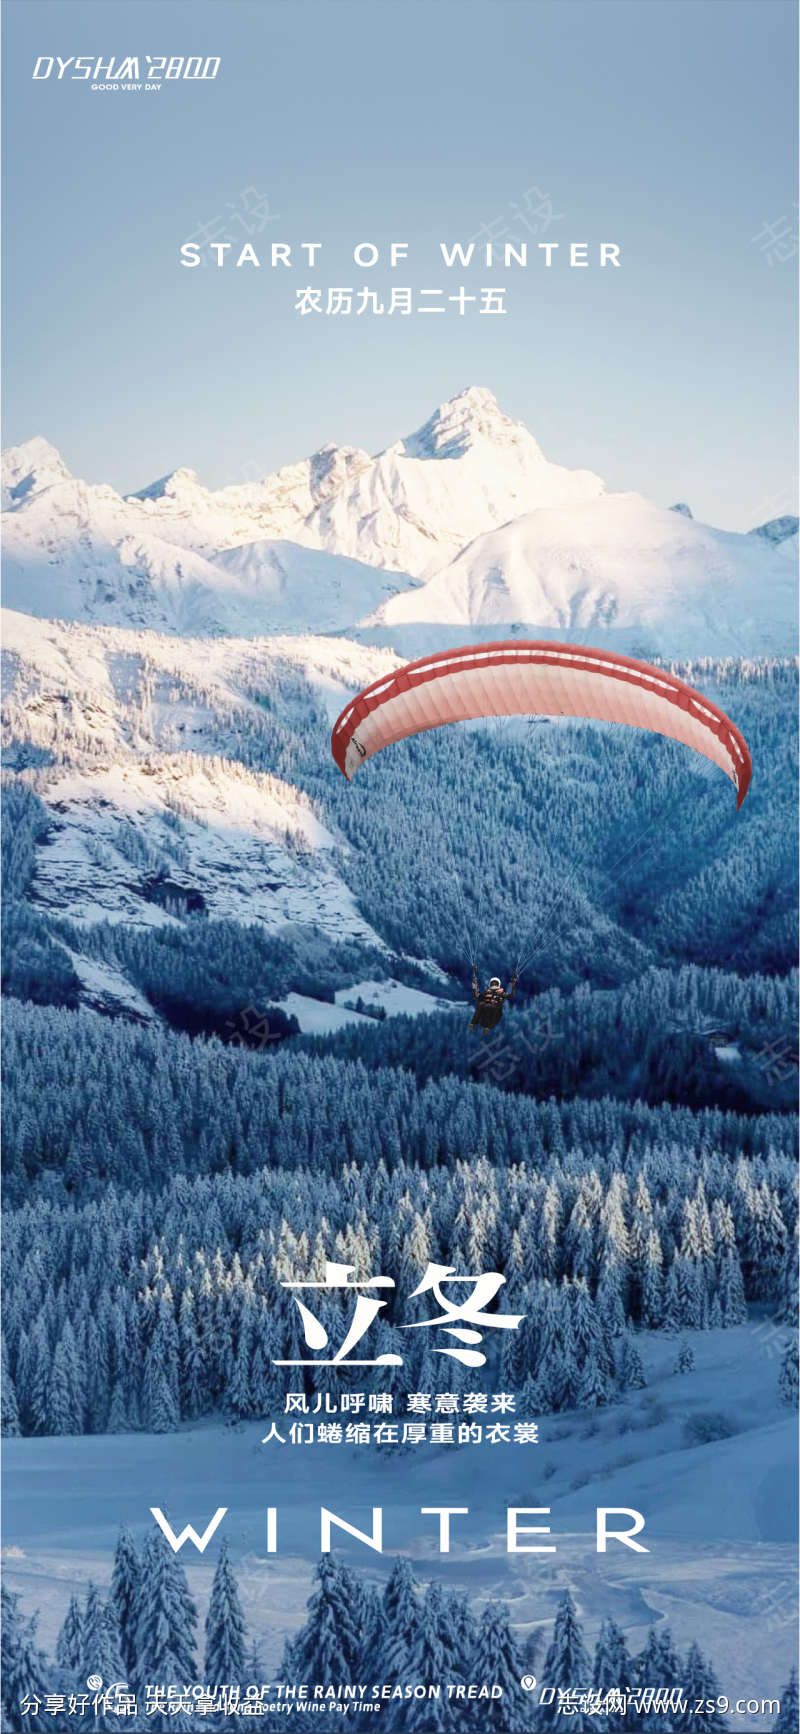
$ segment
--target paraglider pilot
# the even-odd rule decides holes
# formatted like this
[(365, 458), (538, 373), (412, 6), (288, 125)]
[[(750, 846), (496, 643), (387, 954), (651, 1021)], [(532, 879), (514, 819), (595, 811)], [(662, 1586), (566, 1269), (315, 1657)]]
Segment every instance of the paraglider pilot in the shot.
[(480, 992), (477, 970), (473, 969), (473, 994), (476, 1004), (470, 1029), (480, 1028), (482, 1033), (496, 1027), (502, 1017), (505, 1001), (513, 996), (518, 977), (515, 973), (507, 990), (503, 990), (499, 976), (491, 977), (487, 990)]

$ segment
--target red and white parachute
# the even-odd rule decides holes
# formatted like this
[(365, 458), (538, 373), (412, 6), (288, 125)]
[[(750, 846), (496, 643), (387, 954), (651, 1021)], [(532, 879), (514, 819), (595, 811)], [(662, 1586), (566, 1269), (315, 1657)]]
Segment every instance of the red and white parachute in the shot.
[(334, 760), (349, 781), (363, 762), (393, 742), (453, 722), (486, 717), (518, 715), (565, 716), (621, 723), (656, 732), (681, 742), (713, 761), (729, 776), (737, 790), (737, 807), (742, 805), (751, 779), (751, 757), (741, 733), (718, 706), (673, 674), (626, 656), (571, 644), (512, 640), (458, 648), (424, 657), (371, 684), (345, 707), (333, 729), (331, 743)]

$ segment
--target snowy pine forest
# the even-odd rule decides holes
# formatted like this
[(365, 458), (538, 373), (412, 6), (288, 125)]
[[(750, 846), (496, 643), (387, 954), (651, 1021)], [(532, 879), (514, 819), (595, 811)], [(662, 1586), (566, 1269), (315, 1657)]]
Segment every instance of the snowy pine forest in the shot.
[[(9, 1090), (18, 1101), (7, 1183), (19, 1200), (6, 1225), (6, 1425), (36, 1434), (166, 1429), (206, 1414), (264, 1415), (280, 1400), (283, 1377), (272, 1363), (302, 1353), (295, 1303), (281, 1284), (300, 1275), (322, 1279), (328, 1258), (395, 1280), (397, 1298), (375, 1326), (374, 1352), (407, 1353), (404, 1366), (369, 1374), (380, 1390), (454, 1389), (464, 1369), (405, 1343), (397, 1327), (401, 1297), (411, 1294), (428, 1262), (506, 1273), (508, 1295), (525, 1323), (505, 1337), (491, 1373), (497, 1388), (523, 1390), (528, 1415), (606, 1403), (637, 1374), (636, 1329), (679, 1331), (740, 1324), (749, 1299), (791, 1321), (794, 1291), (796, 1212), (790, 1118), (621, 1104), (606, 1098), (557, 1104), (449, 1078), (418, 1086), (410, 1072), (388, 1066), (374, 1072), (352, 1060), (292, 1054), (289, 1042), (269, 1057), (100, 1019), (95, 1013), (19, 1008), (7, 1011)], [(325, 1300), (333, 1339), (344, 1340), (348, 1297), (333, 1295)], [(223, 1124), (214, 1108), (222, 1097), (231, 1104)], [(328, 1389), (329, 1369), (319, 1368), (316, 1388)], [(48, 1164), (45, 1151), (63, 1155), (63, 1167)]]
[[(757, 766), (752, 791), (739, 815), (719, 774), (661, 738), (586, 725), (460, 730), (397, 746), (350, 788), (329, 759), (324, 711), (298, 671), (274, 665), (253, 717), (213, 710), (213, 742), (237, 734), (232, 771), (288, 774), (312, 814), (338, 840), (332, 853), (375, 942), (294, 924), (275, 931), (190, 906), (189, 810), (176, 794), (157, 830), (117, 820), (114, 840), (133, 874), (174, 884), (176, 899), (160, 921), (70, 921), (48, 902), (41, 875), (62, 809), (46, 805), (53, 767), (16, 768), (6, 796), (6, 1274), (14, 1276), (5, 1315), (6, 1425), (33, 1434), (168, 1429), (199, 1416), (265, 1414), (278, 1393), (274, 1361), (290, 1357), (297, 1327), (281, 1279), (322, 1274), (326, 1257), (350, 1261), (360, 1277), (383, 1273), (409, 1293), (429, 1261), (504, 1272), (525, 1325), (491, 1367), (497, 1386), (525, 1387), (531, 1413), (612, 1401), (635, 1365), (635, 1331), (737, 1325), (751, 1301), (791, 1318), (796, 1222), (793, 1094), (796, 1083), (791, 726), (796, 683), (786, 663), (694, 668), (745, 730)], [(294, 994), (330, 1003), (349, 981), (391, 976), (432, 991), (429, 1015), (359, 1019), (325, 1036), (303, 1036), (283, 1008)], [(476, 1044), (451, 1002), (468, 993), (470, 961), (510, 968), (524, 945), (531, 958), (498, 1039)], [(53, 728), (11, 699), (17, 767), (25, 727), (37, 752), (75, 766), (92, 763), (98, 743), (57, 713)], [(127, 981), (145, 1013), (111, 1016), (81, 1002), (81, 971), (91, 964)], [(158, 736), (155, 670), (144, 667), (137, 729)], [(388, 1308), (375, 1331), (383, 1350), (398, 1349), (397, 1320)], [(250, 1038), (247, 1007), (267, 1016), (270, 1041)], [(420, 1389), (420, 1350), (415, 1349), (401, 1380)], [(207, 719), (212, 697), (192, 692)]]
[[(421, 1586), (407, 1558), (398, 1559), (380, 1592), (366, 1576), (324, 1554), (317, 1565), (305, 1623), (286, 1647), (278, 1679), (331, 1693), (364, 1681), (369, 1704), (372, 1683), (380, 1690), (380, 1725), (391, 1734), (443, 1734), (464, 1729), (489, 1734), (540, 1734), (562, 1725), (556, 1702), (541, 1704), (521, 1680), (547, 1681), (552, 1693), (591, 1692), (592, 1711), (573, 1707), (568, 1721), (575, 1734), (623, 1734), (633, 1724), (643, 1734), (687, 1734), (694, 1728), (697, 1703), (703, 1703), (703, 1726), (722, 1734), (730, 1727), (719, 1677), (696, 1639), (681, 1655), (667, 1626), (651, 1627), (641, 1652), (631, 1654), (624, 1632), (612, 1617), (602, 1621), (594, 1648), (587, 1644), (572, 1594), (564, 1590), (551, 1627), (516, 1636), (504, 1603), (489, 1603), (477, 1618), (467, 1598), (432, 1581)], [(71, 1693), (88, 1704), (80, 1725), (94, 1729), (168, 1726), (185, 1734), (193, 1728), (197, 1694), (204, 1699), (203, 1725), (215, 1730), (230, 1727), (231, 1686), (258, 1699), (263, 1675), (258, 1633), (248, 1631), (230, 1555), (224, 1543), (216, 1565), (202, 1633), (185, 1571), (160, 1534), (151, 1535), (139, 1554), (130, 1530), (120, 1531), (106, 1599), (92, 1582), (83, 1601), (72, 1595), (51, 1659), (38, 1646), (35, 1622), (25, 1620), (17, 1596), (3, 1589), (3, 1711), (6, 1730), (67, 1730), (75, 1724), (67, 1709)], [(85, 1691), (86, 1675), (106, 1683), (123, 1680), (147, 1709), (145, 1718), (115, 1713)], [(775, 1734), (797, 1734), (798, 1676), (793, 1669), (780, 1694), (780, 1709), (770, 1725)], [(152, 1682), (178, 1682), (187, 1696), (167, 1715), (167, 1700), (152, 1697)], [(470, 1700), (464, 1689), (491, 1681), (501, 1692)], [(620, 1704), (597, 1715), (615, 1693)], [(28, 1713), (20, 1720), (18, 1705), (28, 1702)]]

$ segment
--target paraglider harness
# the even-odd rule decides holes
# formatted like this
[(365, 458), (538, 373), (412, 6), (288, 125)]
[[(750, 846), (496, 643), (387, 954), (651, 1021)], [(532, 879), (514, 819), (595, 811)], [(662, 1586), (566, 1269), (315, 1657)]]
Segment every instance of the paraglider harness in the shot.
[(482, 1032), (494, 1029), (500, 1021), (506, 999), (513, 997), (518, 977), (515, 971), (508, 989), (504, 990), (501, 986), (489, 987), (482, 992), (479, 988), (477, 969), (473, 967), (473, 994), (476, 1004), (470, 1029), (480, 1028)]

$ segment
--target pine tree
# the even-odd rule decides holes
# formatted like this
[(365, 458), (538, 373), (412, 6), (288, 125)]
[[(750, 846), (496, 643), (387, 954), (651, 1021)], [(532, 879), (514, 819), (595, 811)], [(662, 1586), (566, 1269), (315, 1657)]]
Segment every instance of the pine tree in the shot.
[(487, 1606), (479, 1624), (473, 1659), (466, 1677), (474, 1681), (495, 1683), (502, 1687), (502, 1699), (491, 1699), (480, 1705), (480, 1727), (485, 1730), (497, 1730), (499, 1734), (525, 1734), (529, 1727), (530, 1704), (520, 1684), (525, 1668), (519, 1651), (510, 1629), (507, 1610), (502, 1604), (492, 1603)]
[(244, 1683), (251, 1684), (262, 1683), (263, 1666), (261, 1657), (256, 1640), (252, 1640), (248, 1648), (245, 1663)]
[(798, 1406), (798, 1344), (797, 1337), (793, 1335), (787, 1344), (783, 1355), (778, 1380), (778, 1391), (781, 1402), (790, 1407), (796, 1414)]
[(695, 1703), (701, 1701), (704, 1706), (714, 1702), (715, 1707), (710, 1710), (705, 1707), (702, 1718), (704, 1727), (714, 1730), (716, 1734), (725, 1734), (728, 1724), (722, 1712), (716, 1708), (716, 1701), (720, 1694), (720, 1686), (714, 1671), (694, 1640), (688, 1651), (681, 1684), (686, 1700), (686, 1710), (679, 1714), (674, 1723), (678, 1734), (696, 1734), (697, 1716), (694, 1712)]
[(638, 1349), (631, 1336), (626, 1334), (622, 1341), (621, 1351), (619, 1359), (619, 1378), (622, 1389), (641, 1389), (646, 1387), (646, 1380), (643, 1363)]
[(350, 1574), (329, 1555), (322, 1555), (315, 1571), (316, 1587), (308, 1602), (309, 1619), (292, 1644), (293, 1677), (300, 1683), (311, 1685), (340, 1684), (357, 1678), (360, 1649), (360, 1636)]
[(142, 1389), (144, 1425), (148, 1431), (159, 1433), (176, 1430), (180, 1419), (179, 1384), (179, 1346), (178, 1331), (174, 1316), (171, 1291), (167, 1285), (155, 1303), (155, 1322), (151, 1338), (146, 1351)]
[[(446, 1677), (446, 1657), (440, 1634), (438, 1617), (430, 1618), (424, 1603), (409, 1654), (407, 1679), (416, 1683), (441, 1687)], [(390, 1724), (391, 1729), (410, 1734), (444, 1734), (450, 1721), (448, 1700), (443, 1695), (438, 1698), (416, 1698), (393, 1705), (393, 1714)]]
[[(97, 1675), (105, 1687), (122, 1678), (123, 1666), (119, 1651), (119, 1634), (113, 1612), (109, 1618), (109, 1612), (95, 1584), (89, 1581), (81, 1625), (81, 1656), (79, 1672), (84, 1679), (91, 1675)], [(103, 1729), (106, 1718), (100, 1707), (93, 1715), (88, 1726)]]
[(641, 1308), (641, 1323), (646, 1328), (652, 1329), (660, 1327), (663, 1323), (664, 1299), (662, 1272), (663, 1260), (660, 1236), (655, 1228), (648, 1233), (642, 1275)]
[(380, 1666), (380, 1677), (388, 1683), (402, 1682), (409, 1677), (408, 1672), (411, 1649), (415, 1639), (420, 1617), (420, 1606), (417, 1598), (415, 1581), (409, 1559), (402, 1557), (396, 1561), (388, 1578), (383, 1598), (384, 1630), (384, 1643)]
[(659, 1631), (657, 1641), (659, 1664), (659, 1683), (667, 1687), (681, 1686), (684, 1671), (681, 1659), (675, 1650), (669, 1625), (664, 1625)]
[(5, 1342), (3, 1337), (0, 1355), (0, 1426), (3, 1436), (18, 1436), (21, 1430), (18, 1405), (15, 1386), (8, 1365)]
[(450, 1603), (456, 1640), (456, 1664), (458, 1677), (463, 1680), (467, 1680), (471, 1677), (469, 1671), (477, 1635), (477, 1629), (468, 1597), (464, 1594), (451, 1592)]
[(124, 1667), (122, 1659), (120, 1630), (114, 1609), (107, 1599), (103, 1604), (102, 1612), (107, 1635), (107, 1642), (110, 1661), (114, 1676), (118, 1680), (122, 1679), (124, 1672)]
[(74, 1333), (67, 1319), (53, 1357), (49, 1402), (49, 1431), (56, 1435), (73, 1435), (83, 1432), (84, 1414), (83, 1390), (85, 1382), (78, 1356)]
[(356, 1580), (361, 1593), (358, 1608), (358, 1614), (360, 1629), (360, 1650), (358, 1676), (363, 1679), (372, 1669), (376, 1657), (383, 1652), (385, 1640), (385, 1629), (382, 1600), (377, 1590), (362, 1580)]
[(128, 1527), (124, 1526), (120, 1530), (113, 1562), (109, 1596), (110, 1604), (117, 1622), (123, 1666), (128, 1681), (132, 1681), (136, 1674), (136, 1625), (140, 1584), (140, 1563), (132, 1533)]
[(2, 1585), (2, 1620), (0, 1624), (0, 1678), (2, 1685), (3, 1727), (9, 1731), (32, 1730), (39, 1734), (53, 1721), (40, 1709), (23, 1715), (21, 1707), (25, 1699), (38, 1700), (42, 1707), (46, 1689), (46, 1662), (35, 1641), (36, 1620), (25, 1621), (19, 1610), (19, 1596)]
[[(612, 1692), (624, 1692), (631, 1686), (631, 1661), (623, 1632), (616, 1622), (610, 1618), (602, 1621), (595, 1650), (592, 1683), (595, 1690), (601, 1692), (604, 1699)], [(605, 1734), (618, 1734), (625, 1729), (627, 1712), (611, 1710), (601, 1712), (600, 1724)]]
[[(669, 1626), (657, 1631), (651, 1626), (644, 1650), (631, 1664), (631, 1680), (633, 1685), (641, 1690), (651, 1689), (661, 1693), (676, 1695), (676, 1701), (683, 1688), (683, 1676), (684, 1666), (673, 1645)], [(670, 1704), (642, 1709), (641, 1727), (649, 1734), (672, 1734), (679, 1711)]]
[(598, 1286), (596, 1301), (597, 1309), (604, 1336), (607, 1340), (621, 1336), (627, 1327), (623, 1296), (624, 1286), (623, 1272), (619, 1265), (614, 1264), (604, 1271)]
[(630, 1675), (631, 1683), (639, 1687), (658, 1687), (664, 1684), (661, 1674), (662, 1659), (659, 1636), (652, 1625), (648, 1631), (648, 1635), (644, 1648), (631, 1662)]
[[(560, 1727), (557, 1710), (559, 1690), (574, 1688), (588, 1688), (592, 1677), (592, 1670), (573, 1600), (569, 1590), (565, 1590), (557, 1610), (552, 1641), (548, 1649), (542, 1671), (542, 1676), (549, 1686), (556, 1688), (554, 1704), (544, 1710), (543, 1727)], [(579, 1710), (576, 1716), (570, 1718), (573, 1734), (591, 1734), (592, 1720)]]
[(83, 1655), (83, 1623), (77, 1596), (72, 1594), (69, 1601), (67, 1613), (58, 1635), (56, 1650), (56, 1658), (60, 1667), (73, 1678), (80, 1667)]
[(677, 1255), (674, 1265), (677, 1282), (678, 1304), (678, 1315), (680, 1324), (683, 1328), (694, 1329), (702, 1328), (703, 1299), (705, 1291), (705, 1279), (700, 1261), (683, 1255)]
[(136, 1599), (134, 1641), (137, 1681), (141, 1686), (148, 1682), (184, 1683), (195, 1678), (196, 1667), (195, 1650), (196, 1607), (190, 1595), (184, 1569), (160, 1531), (148, 1537), (142, 1555), (138, 1591)]
[(205, 1626), (205, 1680), (213, 1687), (242, 1682), (245, 1670), (245, 1624), (236, 1582), (228, 1553), (227, 1544), (223, 1542), (215, 1572)]
[(52, 1362), (47, 1330), (43, 1316), (39, 1313), (32, 1327), (27, 1347), (26, 1376), (22, 1395), (25, 1418), (25, 1431), (42, 1434), (48, 1431), (50, 1377)]
[(236, 1353), (224, 1393), (224, 1408), (229, 1415), (237, 1417), (246, 1417), (254, 1412), (250, 1383), (252, 1359), (253, 1333), (249, 1322), (245, 1316), (242, 1321)]
[(107, 1431), (112, 1434), (127, 1433), (133, 1428), (133, 1421), (131, 1416), (129, 1398), (129, 1384), (127, 1379), (120, 1377), (113, 1384), (109, 1409)]
[(648, 1253), (648, 1239), (653, 1230), (653, 1214), (652, 1201), (644, 1173), (640, 1172), (637, 1177), (629, 1239), (631, 1271), (631, 1313), (643, 1323), (643, 1285)]
[(718, 1290), (722, 1322), (727, 1328), (746, 1321), (747, 1315), (744, 1286), (738, 1253), (735, 1245), (725, 1251), (721, 1259), (718, 1280)]
[(534, 1420), (547, 1411), (547, 1401), (540, 1379), (529, 1376), (525, 1381), (522, 1388), (519, 1412), (524, 1417)]
[(296, 1637), (287, 1637), (285, 1641), (281, 1660), (279, 1677), (283, 1680), (293, 1682), (297, 1679), (298, 1671), (296, 1661)]
[(678, 1276), (678, 1256), (676, 1252), (669, 1270), (664, 1288), (664, 1296), (661, 1329), (670, 1334), (677, 1334), (684, 1321), (682, 1320)]
[(789, 1243), (782, 1280), (778, 1314), (780, 1321), (797, 1331), (799, 1306), (800, 1250), (798, 1246), (798, 1227)]
[(674, 1364), (673, 1371), (677, 1374), (684, 1374), (693, 1371), (695, 1366), (694, 1352), (691, 1345), (684, 1339), (680, 1345), (677, 1358)]
[(788, 1680), (781, 1693), (779, 1714), (773, 1725), (772, 1734), (796, 1734), (800, 1724), (800, 1698), (798, 1692), (798, 1678), (797, 1669), (793, 1666)]
[(143, 1420), (146, 1430), (159, 1434), (175, 1431), (180, 1419), (176, 1392), (166, 1372), (159, 1366), (156, 1352), (152, 1344), (147, 1352), (144, 1386)]
[(85, 1347), (84, 1356), (86, 1367), (86, 1394), (87, 1427), (90, 1432), (101, 1433), (107, 1430), (109, 1403), (109, 1360), (106, 1341), (95, 1318), (89, 1313), (86, 1322)]
[(186, 1417), (192, 1418), (202, 1413), (206, 1395), (207, 1358), (205, 1340), (197, 1330), (194, 1290), (188, 1286), (182, 1295), (179, 1312), (180, 1380), (181, 1410)]
[(466, 1659), (461, 1653), (460, 1646), (461, 1611), (456, 1597), (451, 1593), (445, 1592), (437, 1582), (433, 1581), (428, 1586), (420, 1614), (421, 1621), (435, 1632), (442, 1649), (443, 1659), (443, 1677), (456, 1682), (466, 1677), (461, 1671)]
[(579, 1378), (577, 1393), (577, 1408), (594, 1408), (606, 1404), (610, 1398), (609, 1380), (593, 1354), (586, 1359)]

